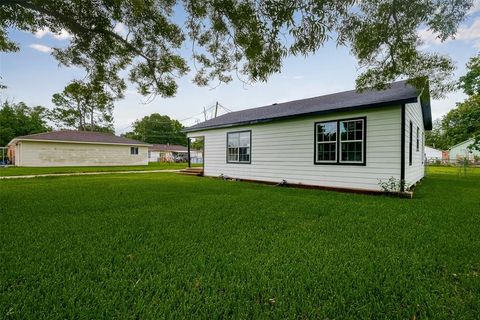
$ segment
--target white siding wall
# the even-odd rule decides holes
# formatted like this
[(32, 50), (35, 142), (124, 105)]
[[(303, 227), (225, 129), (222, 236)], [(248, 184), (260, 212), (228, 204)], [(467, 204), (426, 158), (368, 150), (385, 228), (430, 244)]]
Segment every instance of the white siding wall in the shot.
[[(405, 170), (406, 168), (405, 177), (406, 185), (413, 185), (424, 177), (424, 167), (422, 150), (423, 150), (422, 146), (424, 142), (422, 140), (422, 134), (424, 131), (423, 118), (421, 106), (419, 103), (413, 103), (409, 104), (406, 104), (405, 109)], [(412, 121), (412, 128), (413, 132), (412, 137), (412, 165), (409, 164), (410, 121)], [(419, 150), (416, 149), (417, 127), (419, 128), (419, 133), (420, 143)]]
[(149, 162), (158, 162), (160, 157), (160, 152), (158, 151), (149, 151)]
[[(289, 183), (296, 183), (320, 186), (370, 190), (381, 190), (378, 184), (379, 179), (387, 179), (391, 177), (400, 178), (401, 122), (401, 106), (392, 106), (378, 109), (338, 113), (328, 115), (237, 127), (200, 131), (189, 133), (189, 137), (205, 136), (205, 155), (204, 172), (206, 176), (218, 176), (222, 174), (230, 177), (273, 182), (281, 182), (284, 178)], [(314, 122), (358, 117), (366, 116), (367, 140), (367, 147), (366, 166), (338, 165), (314, 165)], [(252, 130), (251, 153), (251, 164), (238, 164), (226, 163), (226, 133), (240, 130)]]
[(143, 147), (139, 146), (139, 155), (130, 155), (130, 146), (126, 145), (113, 145), (91, 144), (71, 143), (49, 142), (31, 142), (23, 141), (18, 148), (20, 152), (16, 155), (17, 165), (22, 166), (40, 167), (69, 166), (101, 166), (124, 165), (148, 165), (148, 147)]

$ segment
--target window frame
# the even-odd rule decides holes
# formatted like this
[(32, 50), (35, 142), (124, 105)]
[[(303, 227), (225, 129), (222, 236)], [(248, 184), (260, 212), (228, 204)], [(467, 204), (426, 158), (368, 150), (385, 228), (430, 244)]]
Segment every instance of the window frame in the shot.
[[(313, 141), (314, 147), (314, 165), (332, 165), (355, 166), (366, 166), (366, 162), (367, 154), (366, 150), (367, 142), (367, 116), (360, 116), (358, 117), (347, 118), (339, 119), (334, 119), (322, 121), (314, 122), (314, 137)], [(341, 144), (340, 123), (347, 121), (356, 121), (358, 120), (362, 120), (363, 127), (362, 152), (362, 162), (340, 161), (341, 155)], [(336, 154), (336, 161), (328, 161), (330, 162), (322, 161), (317, 161), (317, 125), (323, 123), (328, 123), (330, 122), (336, 122), (337, 128)]]
[(131, 146), (130, 149), (130, 155), (138, 155), (139, 153), (139, 148), (134, 146)]
[[(225, 148), (226, 154), (226, 163), (231, 164), (251, 164), (252, 158), (252, 130), (242, 130), (240, 131), (234, 131), (226, 132), (226, 150)], [(249, 161), (230, 161), (228, 155), (229, 155), (228, 152), (229, 149), (228, 144), (228, 138), (229, 134), (234, 134), (238, 133), (238, 134), (242, 133), (246, 133), (247, 131), (249, 134), (250, 143), (249, 150), (250, 150), (249, 157)]]
[[(314, 132), (314, 142), (315, 146), (314, 153), (315, 153), (314, 162), (316, 162), (316, 164), (334, 164), (338, 163), (338, 134), (339, 124), (337, 120), (333, 120), (329, 121), (315, 122)], [(318, 135), (318, 125), (322, 124), (326, 124), (324, 123), (335, 123), (336, 129), (336, 137), (335, 141), (329, 141), (327, 142), (323, 141), (321, 142), (317, 141)], [(335, 160), (318, 160), (317, 155), (318, 157), (318, 144), (327, 144), (329, 143), (335, 143)]]

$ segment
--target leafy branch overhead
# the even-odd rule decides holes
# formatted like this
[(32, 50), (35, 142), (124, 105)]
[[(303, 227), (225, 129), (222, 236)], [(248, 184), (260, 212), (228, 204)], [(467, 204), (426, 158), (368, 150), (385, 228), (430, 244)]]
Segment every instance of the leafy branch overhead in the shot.
[[(15, 51), (20, 48), (8, 38), (8, 28), (33, 32), (46, 28), (55, 33), (67, 30), (72, 36), (69, 46), (64, 49), (55, 48), (53, 54), (62, 64), (80, 66), (104, 76), (104, 83), (114, 79), (117, 92), (125, 89), (124, 79), (119, 76), (127, 71), (129, 80), (135, 84), (142, 95), (175, 96), (179, 79), (190, 71), (190, 61), (196, 72), (194, 80), (198, 85), (207, 85), (213, 82), (229, 82), (235, 76), (253, 81), (266, 81), (270, 75), (281, 71), (283, 59), (290, 55), (308, 55), (317, 51), (329, 40), (350, 47), (362, 70), (357, 80), (358, 88), (373, 87), (381, 88), (399, 77), (416, 78), (428, 75), (433, 96), (437, 97), (453, 87), (449, 81), (454, 66), (449, 57), (419, 51), (421, 40), (417, 33), (418, 27), (427, 27), (444, 40), (453, 36), (472, 4), (472, 0), (414, 0), (410, 1), (392, 0), (367, 0), (359, 2), (354, 0), (294, 1), (289, 0), (265, 1), (243, 0), (198, 1), (150, 0), (50, 0), (3, 0), (0, 4), (0, 51)], [(124, 26), (124, 32), (118, 32), (115, 26)]]

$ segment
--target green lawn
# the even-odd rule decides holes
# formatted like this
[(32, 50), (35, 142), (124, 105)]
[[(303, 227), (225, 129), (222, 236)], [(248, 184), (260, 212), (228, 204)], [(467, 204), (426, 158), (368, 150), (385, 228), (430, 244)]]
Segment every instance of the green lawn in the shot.
[(37, 319), (74, 319), (229, 318), (414, 319), (476, 319), (480, 313), (480, 169), (470, 169), (466, 176), (458, 175), (456, 169), (431, 168), (425, 181), (416, 189), (414, 199), (404, 199), (279, 187), (163, 173), (44, 178), (0, 181), (0, 318)]
[(176, 169), (182, 169), (187, 167), (187, 163), (150, 163), (146, 166), (106, 166), (90, 167), (86, 166), (80, 167), (13, 167), (0, 167), (0, 176), (12, 176), (27, 175), (42, 174), (65, 173), (97, 172), (114, 171), (140, 171), (153, 170)]

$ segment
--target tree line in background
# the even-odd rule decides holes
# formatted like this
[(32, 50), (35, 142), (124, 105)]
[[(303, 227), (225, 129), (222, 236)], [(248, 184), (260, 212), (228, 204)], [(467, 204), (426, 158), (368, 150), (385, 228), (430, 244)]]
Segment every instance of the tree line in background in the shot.
[(187, 141), (186, 133), (181, 131), (185, 128), (180, 122), (165, 115), (162, 115), (158, 113), (154, 113), (134, 122), (132, 126), (134, 130), (124, 134), (125, 137), (141, 141), (152, 144), (156, 143), (165, 144), (171, 144), (186, 145)]
[(455, 145), (473, 137), (476, 143), (471, 147), (480, 150), (480, 54), (471, 58), (467, 64), (467, 73), (459, 79), (458, 87), (463, 90), (467, 97), (465, 101), (458, 103), (455, 108), (451, 110), (444, 116), (434, 122), (432, 131), (426, 133), (426, 145), (442, 150), (446, 150)]
[[(12, 139), (19, 136), (50, 131), (54, 128), (49, 123), (56, 123), (60, 128), (113, 133), (113, 125), (111, 113), (113, 106), (105, 105), (105, 109), (97, 108), (82, 108), (69, 88), (61, 94), (55, 94), (53, 100), (61, 102), (61, 106), (49, 110), (41, 106), (28, 107), (23, 101), (17, 103), (6, 101), (0, 105), (0, 147), (6, 146)], [(133, 130), (124, 134), (125, 137), (153, 144), (172, 144), (187, 145), (186, 133), (182, 132), (184, 126), (174, 118), (154, 113), (134, 122), (132, 126)]]
[(47, 109), (41, 106), (29, 107), (24, 102), (16, 103), (5, 101), (0, 108), (0, 147), (6, 146), (14, 137), (43, 132), (52, 130), (51, 128), (47, 123)]

